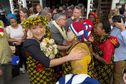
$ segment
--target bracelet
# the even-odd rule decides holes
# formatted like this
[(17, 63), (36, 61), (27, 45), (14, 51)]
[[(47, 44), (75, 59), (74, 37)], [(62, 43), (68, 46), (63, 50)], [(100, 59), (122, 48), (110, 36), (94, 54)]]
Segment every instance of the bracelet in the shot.
[(100, 56), (96, 55), (94, 56), (97, 58)]

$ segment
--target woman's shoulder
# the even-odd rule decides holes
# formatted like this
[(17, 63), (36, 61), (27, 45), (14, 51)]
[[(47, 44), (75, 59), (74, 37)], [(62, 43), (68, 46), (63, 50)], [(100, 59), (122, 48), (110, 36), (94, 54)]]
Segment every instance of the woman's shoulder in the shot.
[(6, 29), (10, 29), (13, 28), (9, 25), (10, 26), (6, 26)]
[(18, 28), (23, 29), (22, 25), (20, 24), (18, 24)]
[(39, 42), (37, 40), (33, 39), (26, 39), (23, 44), (23, 47), (27, 47), (32, 45), (39, 46)]
[(10, 25), (8, 26), (4, 29), (8, 32), (6, 33), (11, 32), (12, 28)]

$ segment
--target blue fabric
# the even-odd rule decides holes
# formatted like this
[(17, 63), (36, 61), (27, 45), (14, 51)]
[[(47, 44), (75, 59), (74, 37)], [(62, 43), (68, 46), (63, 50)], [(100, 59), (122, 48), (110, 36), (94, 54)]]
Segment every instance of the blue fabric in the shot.
[(88, 38), (88, 31), (86, 30), (84, 30), (84, 36), (87, 40)]
[[(80, 79), (78, 81), (79, 84), (100, 84), (100, 82), (98, 80), (94, 79), (95, 78), (87, 77), (86, 79), (83, 79), (81, 81), (79, 81)], [(72, 74), (71, 78), (68, 81), (66, 81), (66, 77), (67, 75), (60, 78), (59, 81), (58, 81), (59, 83), (56, 83), (56, 84), (72, 84), (72, 81), (73, 81), (75, 76), (77, 76), (77, 74)], [(80, 83), (79, 83), (80, 82)]]
[(117, 48), (115, 50), (114, 56), (114, 60), (115, 62), (119, 61), (126, 60), (126, 30), (125, 30), (121, 32), (118, 28), (114, 27), (112, 30), (110, 35), (113, 36), (117, 37), (119, 41), (120, 46)]
[(65, 82), (65, 76), (61, 77), (59, 80), (59, 84), (64, 84)]
[(73, 75), (69, 81), (68, 80), (67, 84), (71, 84), (74, 76), (78, 74), (73, 74)]
[(87, 77), (83, 83), (80, 84), (99, 84), (101, 83), (97, 80), (93, 78)]
[(86, 27), (84, 28), (86, 28), (87, 25), (88, 27), (88, 29), (86, 29), (84, 29), (84, 35), (85, 39), (88, 39), (89, 35), (90, 37), (89, 31), (92, 31), (93, 28), (87, 24), (85, 23), (82, 25)]
[(20, 60), (19, 57), (20, 56), (13, 55), (12, 58), (11, 62), (13, 66), (14, 65), (18, 65)]
[[(59, 84), (65, 84), (65, 76), (64, 76), (59, 79)], [(73, 74), (71, 78), (70, 79), (66, 84), (71, 84), (72, 82), (73, 77), (77, 74)]]
[(10, 14), (6, 14), (8, 15), (6, 16), (9, 22), (11, 18), (12, 19), (18, 20), (17, 19), (17, 18), (15, 14), (9, 13)]
[(82, 39), (82, 35), (77, 37), (80, 42)]

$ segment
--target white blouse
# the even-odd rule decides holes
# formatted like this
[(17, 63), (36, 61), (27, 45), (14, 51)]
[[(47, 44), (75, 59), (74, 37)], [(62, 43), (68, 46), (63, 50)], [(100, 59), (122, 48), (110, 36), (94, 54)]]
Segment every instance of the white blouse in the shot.
[(14, 29), (16, 28), (12, 28), (12, 26), (7, 26), (6, 29), (7, 34), (11, 35), (10, 36), (10, 38), (21, 39), (22, 39), (22, 38), (24, 35), (24, 30), (20, 24), (18, 24), (18, 28)]

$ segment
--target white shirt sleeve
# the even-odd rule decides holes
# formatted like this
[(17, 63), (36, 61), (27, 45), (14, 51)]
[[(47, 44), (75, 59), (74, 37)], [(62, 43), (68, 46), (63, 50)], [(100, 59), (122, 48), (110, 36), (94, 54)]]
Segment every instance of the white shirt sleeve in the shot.
[(7, 25), (6, 30), (7, 34), (10, 34), (10, 27), (8, 26)]

